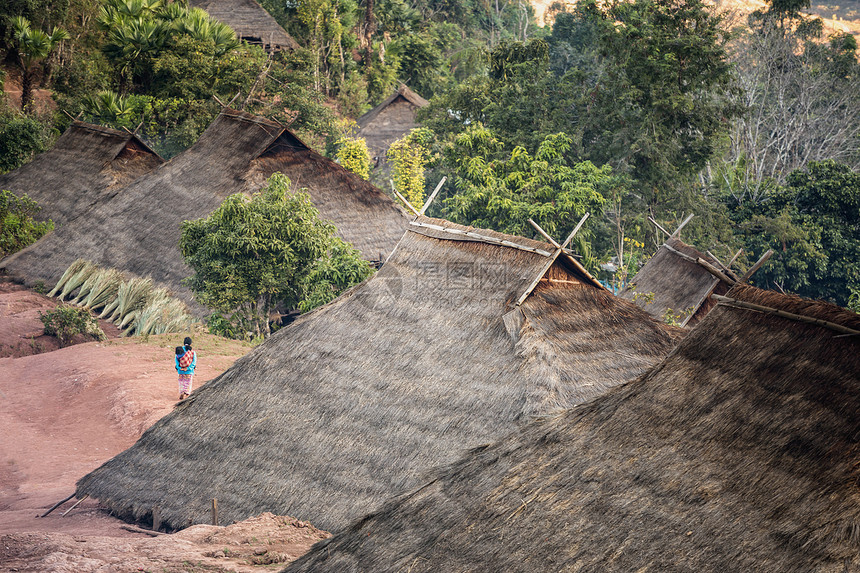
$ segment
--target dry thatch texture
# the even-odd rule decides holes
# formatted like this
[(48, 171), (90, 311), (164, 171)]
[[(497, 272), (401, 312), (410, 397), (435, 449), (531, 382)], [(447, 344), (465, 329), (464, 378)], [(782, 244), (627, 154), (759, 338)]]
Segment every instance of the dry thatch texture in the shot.
[(417, 109), (424, 107), (430, 103), (403, 84), (393, 94), (377, 106), (360, 117), (357, 121), (360, 128), (357, 135), (365, 139), (371, 156), (377, 158), (381, 164), (386, 162), (386, 152), (392, 143), (414, 128), (420, 127), (415, 118)]
[[(528, 571), (684, 572), (688, 571), (827, 572), (860, 571), (860, 507), (858, 493), (860, 445), (860, 340), (827, 329), (752, 311), (719, 305), (697, 326), (665, 361), (638, 380), (557, 417), (535, 423), (493, 445), (477, 448), (459, 461), (443, 469), (427, 485), (388, 503), (332, 540), (319, 544), (287, 572)], [(730, 292), (733, 297), (860, 329), (860, 316), (830, 305), (741, 286)]]
[(253, 44), (261, 45), (266, 51), (291, 50), (299, 48), (298, 44), (256, 0), (189, 0), (190, 6), (203, 9), (211, 16), (232, 28), (239, 38)]
[[(703, 267), (676, 254), (673, 249), (695, 259), (700, 257), (717, 268), (721, 265), (716, 260), (676, 238), (669, 238), (666, 242), (640, 270), (627, 287), (618, 296), (635, 302), (653, 316), (661, 320), (670, 308), (673, 315), (683, 317), (680, 321), (685, 326), (692, 326), (705, 317), (714, 305), (713, 301), (709, 298), (712, 293), (725, 294), (730, 286), (717, 278)], [(648, 302), (651, 293), (653, 293), (653, 300)]]
[[(225, 109), (195, 145), (164, 165), (126, 187), (113, 198), (0, 263), (8, 273), (32, 283), (38, 279), (52, 285), (75, 259), (84, 258), (100, 265), (152, 278), (190, 303), (193, 297), (179, 282), (191, 274), (178, 249), (181, 221), (207, 216), (231, 193), (257, 191), (272, 172), (282, 171), (298, 184), (309, 187), (309, 192), (322, 217), (333, 221), (338, 228), (340, 236), (356, 245), (370, 261), (391, 251), (408, 223), (406, 214), (379, 190), (307, 148), (281, 125), (246, 113)], [(287, 151), (284, 142), (292, 143)]]
[(132, 134), (86, 123), (75, 121), (62, 135), (51, 150), (39, 155), (31, 162), (15, 170), (0, 176), (0, 189), (9, 190), (20, 196), (26, 194), (39, 203), (42, 208), (37, 217), (43, 220), (51, 219), (60, 226), (117, 193), (119, 189), (163, 163), (160, 157)]
[(312, 150), (295, 135), (288, 130), (284, 131), (253, 164), (246, 176), (246, 185), (256, 189), (261, 186), (266, 178), (276, 171), (282, 172), (290, 178), (295, 188), (306, 188), (322, 218), (332, 221), (338, 229), (338, 235), (355, 246), (367, 260), (380, 262), (385, 260), (402, 236), (408, 224), (409, 218), (403, 209), (378, 188), (331, 160)]
[[(149, 521), (152, 507), (158, 505), (163, 522), (174, 528), (209, 521), (211, 500), (216, 497), (222, 523), (269, 511), (297, 516), (326, 529), (338, 529), (395, 493), (416, 486), (427, 469), (455, 459), (469, 448), (504, 435), (534, 415), (551, 413), (587, 400), (638, 375), (669, 352), (676, 333), (631, 304), (585, 282), (561, 260), (518, 310), (510, 306), (551, 260), (538, 254), (411, 226), (389, 260), (373, 278), (280, 331), (152, 427), (130, 448), (79, 481), (77, 495), (90, 494), (123, 518)], [(528, 247), (551, 248), (543, 243), (481, 231)], [(466, 229), (443, 221), (426, 220), (449, 228)]]

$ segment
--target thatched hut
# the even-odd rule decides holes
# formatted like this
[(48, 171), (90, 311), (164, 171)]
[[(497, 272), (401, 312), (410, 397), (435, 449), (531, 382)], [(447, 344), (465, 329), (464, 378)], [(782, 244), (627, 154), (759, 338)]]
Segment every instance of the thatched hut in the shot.
[(704, 254), (675, 237), (670, 237), (638, 272), (619, 296), (634, 302), (656, 318), (663, 319), (669, 314), (683, 326), (693, 326), (703, 318), (713, 308), (714, 304), (711, 294), (725, 294), (732, 285), (716, 276), (699, 262), (699, 258), (718, 270), (722, 270), (722, 264), (709, 254)]
[[(860, 336), (730, 304), (719, 304), (660, 365), (638, 380), (551, 419), (539, 421), (497, 443), (480, 447), (427, 479), (422, 486), (386, 504), (331, 540), (321, 542), (286, 571), (297, 572), (494, 571), (519, 572), (570, 571), (825, 572), (860, 571), (860, 505), (858, 501), (858, 459), (860, 448)], [(728, 294), (736, 299), (860, 330), (860, 316), (833, 306), (740, 285)]]
[(251, 44), (260, 45), (268, 52), (283, 50), (293, 50), (300, 48), (298, 44), (259, 3), (254, 0), (189, 0), (189, 6), (203, 9), (213, 18), (227, 25), (234, 30), (238, 38)]
[(20, 196), (26, 194), (37, 202), (43, 208), (36, 217), (43, 220), (50, 219), (59, 226), (114, 195), (121, 188), (164, 162), (157, 154), (133, 134), (78, 121), (74, 121), (59, 138), (51, 149), (37, 156), (28, 164), (0, 176), (0, 189), (9, 190)]
[(267, 511), (293, 515), (329, 530), (341, 528), (394, 493), (417, 485), (428, 468), (456, 459), (465, 449), (501, 436), (535, 416), (549, 414), (586, 401), (638, 375), (668, 353), (678, 330), (657, 322), (634, 305), (613, 296), (592, 279), (576, 261), (539, 242), (422, 218), (412, 224), (387, 262), (373, 278), (287, 326), (148, 430), (135, 445), (78, 481), (77, 495), (89, 494), (123, 518), (146, 522), (157, 505), (163, 523), (172, 529), (209, 521), (212, 498), (217, 499), (221, 521), (229, 522)]
[(152, 278), (190, 301), (192, 296), (179, 282), (191, 274), (178, 249), (181, 221), (207, 216), (231, 193), (257, 191), (272, 173), (279, 171), (288, 175), (297, 187), (306, 187), (322, 217), (334, 222), (341, 237), (355, 245), (368, 260), (379, 260), (392, 250), (409, 222), (403, 210), (384, 194), (367, 182), (310, 149), (282, 125), (247, 113), (225, 109), (192, 147), (162, 166), (124, 188), (109, 201), (102, 202), (87, 213), (0, 263), (7, 273), (29, 281), (42, 280), (52, 285), (75, 259), (84, 258), (101, 265)]
[(416, 113), (418, 109), (427, 106), (429, 102), (402, 83), (398, 89), (381, 103), (361, 116), (357, 121), (359, 127), (358, 136), (364, 138), (371, 156), (377, 165), (387, 165), (386, 152), (392, 143), (419, 125), (416, 120)]

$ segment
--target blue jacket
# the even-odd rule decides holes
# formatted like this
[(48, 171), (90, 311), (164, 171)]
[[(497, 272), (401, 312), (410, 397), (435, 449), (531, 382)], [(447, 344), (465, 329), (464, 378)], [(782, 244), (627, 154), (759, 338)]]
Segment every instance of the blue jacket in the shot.
[[(193, 375), (196, 367), (196, 360), (197, 358), (196, 353), (192, 350), (188, 350), (182, 355), (175, 355), (175, 367), (178, 373), (188, 375)], [(193, 353), (192, 354), (192, 363), (188, 367), (184, 369), (180, 368), (179, 360), (189, 352)]]

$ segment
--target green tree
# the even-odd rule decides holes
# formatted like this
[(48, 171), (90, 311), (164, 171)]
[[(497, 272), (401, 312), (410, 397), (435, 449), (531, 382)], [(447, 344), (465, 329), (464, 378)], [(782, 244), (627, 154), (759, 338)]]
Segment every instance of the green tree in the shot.
[(48, 57), (61, 41), (69, 38), (68, 32), (56, 27), (48, 34), (38, 29), (31, 28), (30, 21), (20, 16), (13, 19), (13, 27), (18, 55), (18, 63), (22, 71), (22, 91), (21, 102), (23, 111), (29, 110), (32, 105), (35, 74), (40, 63)]
[(610, 169), (606, 167), (598, 168), (589, 162), (572, 163), (568, 155), (572, 141), (566, 134), (560, 133), (547, 136), (533, 156), (521, 147), (515, 148), (506, 159), (495, 159), (503, 145), (487, 128), (476, 126), (458, 136), (453, 147), (448, 152), (451, 162), (457, 166), (456, 184), (459, 193), (446, 200), (449, 217), (460, 223), (495, 229), (501, 232), (530, 236), (534, 233), (528, 222), (530, 217), (549, 233), (559, 237), (568, 234), (586, 212), (601, 213), (605, 200), (599, 189), (609, 182)]
[(364, 138), (356, 138), (342, 137), (336, 143), (337, 148), (336, 157), (337, 162), (345, 168), (360, 176), (363, 179), (368, 180), (370, 172), (370, 155)]
[[(202, 303), (222, 313), (230, 313), (250, 326), (257, 337), (270, 334), (269, 317), (276, 305), (281, 304), (288, 308), (310, 309), (312, 302), (327, 302), (343, 289), (369, 276), (372, 270), (353, 247), (336, 238), (334, 225), (320, 219), (307, 194), (289, 192), (290, 180), (277, 172), (268, 181), (265, 187), (250, 198), (242, 194), (231, 195), (207, 218), (183, 222), (179, 248), (195, 274), (186, 281)], [(320, 281), (310, 281), (315, 275)]]
[(51, 130), (35, 118), (21, 114), (15, 111), (3, 109), (2, 102), (0, 102), (0, 174), (16, 168), (30, 160), (35, 155), (45, 150), (51, 141)]
[(430, 145), (433, 138), (433, 132), (426, 128), (416, 128), (391, 144), (386, 153), (391, 166), (391, 176), (395, 189), (408, 200), (413, 207), (420, 209), (425, 199), (425, 168), (430, 158)]
[(809, 298), (826, 299), (846, 307), (853, 291), (860, 289), (860, 174), (834, 161), (811, 162), (803, 170), (796, 170), (789, 175), (786, 185), (777, 189), (764, 202), (736, 210), (734, 215), (745, 241), (753, 251), (759, 254), (768, 248), (774, 249), (775, 255), (754, 277), (755, 284), (769, 288), (776, 286)]
[(18, 197), (8, 190), (2, 190), (0, 194), (0, 259), (31, 244), (53, 229), (53, 224), (50, 220), (45, 222), (36, 221), (34, 217), (41, 208), (38, 204), (26, 195)]

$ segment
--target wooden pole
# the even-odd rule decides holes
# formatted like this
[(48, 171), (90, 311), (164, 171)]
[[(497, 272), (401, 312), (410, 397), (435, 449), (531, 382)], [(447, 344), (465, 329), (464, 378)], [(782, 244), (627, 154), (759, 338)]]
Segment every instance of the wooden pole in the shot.
[(154, 506), (152, 510), (152, 531), (158, 531), (161, 526), (161, 521), (160, 510), (158, 506)]
[(739, 282), (744, 283), (751, 278), (751, 276), (764, 265), (764, 263), (772, 256), (773, 252), (770, 248), (767, 252), (765, 252), (759, 260), (740, 278)]
[(212, 525), (218, 526), (218, 511), (217, 498), (213, 498), (212, 501)]
[(671, 236), (672, 237), (680, 237), (680, 232), (683, 228), (694, 216), (694, 214), (690, 214), (679, 226)]
[(732, 264), (733, 264), (742, 253), (743, 252), (743, 248), (742, 248), (738, 250), (738, 251), (732, 258), (728, 263), (729, 268)]
[(242, 91), (238, 91), (236, 95), (229, 101), (226, 107), (228, 107), (240, 96), (241, 92)]
[(589, 217), (591, 213), (586, 212), (579, 222), (570, 234), (562, 244), (560, 248), (563, 250), (568, 246), (570, 242), (578, 232)]
[(159, 531), (147, 530), (133, 526), (128, 525), (120, 525), (120, 528), (133, 532), (148, 535), (152, 537), (155, 537), (168, 534)]
[(561, 249), (561, 245), (560, 245), (547, 233), (534, 221), (529, 217), (528, 221), (538, 233), (542, 235), (545, 239), (557, 249)]
[(420, 217), (421, 215), (411, 204), (411, 203), (402, 196), (396, 189), (392, 181), (390, 181), (392, 190), (405, 206), (406, 206), (417, 216), (415, 217)]
[(61, 514), (61, 517), (63, 517), (69, 513), (74, 509), (81, 503), (90, 496), (86, 494), (81, 498), (74, 504), (65, 512)]
[(223, 107), (228, 107), (217, 97), (218, 96), (213, 94), (212, 98), (213, 97), (217, 103)]
[(649, 216), (647, 221), (649, 221), (653, 224), (659, 229), (664, 232), (667, 236), (671, 236), (671, 234), (654, 220), (653, 217)]
[(728, 266), (723, 264), (715, 255), (708, 250), (706, 254), (710, 256), (713, 260), (717, 262), (726, 275), (733, 279), (731, 280), (737, 281), (738, 277), (734, 273)]
[(721, 280), (732, 286), (737, 282), (725, 274), (702, 258), (700, 257), (696, 259), (697, 263), (710, 273)]
[(422, 207), (420, 211), (420, 215), (424, 215), (428, 208), (439, 192), (446, 181), (448, 177), (444, 176), (439, 182), (429, 198), (427, 200)]
[(53, 506), (44, 513), (35, 517), (45, 517), (63, 504), (71, 499), (75, 496), (75, 492), (66, 498), (60, 501)]
[(839, 332), (845, 335), (860, 335), (860, 331), (849, 328), (835, 323), (811, 317), (800, 315), (777, 309), (743, 301), (720, 295), (714, 294), (712, 296), (715, 300), (728, 305), (774, 315), (801, 322), (813, 324)]

